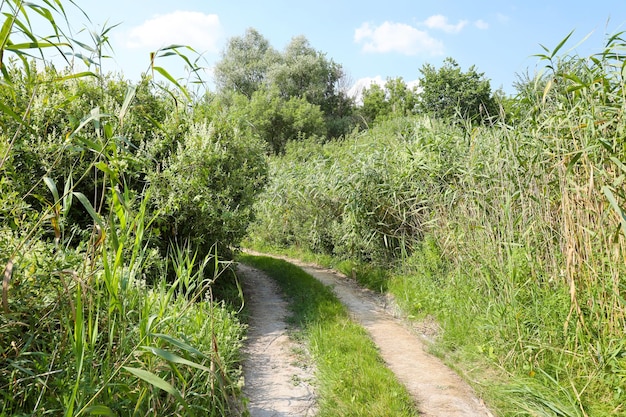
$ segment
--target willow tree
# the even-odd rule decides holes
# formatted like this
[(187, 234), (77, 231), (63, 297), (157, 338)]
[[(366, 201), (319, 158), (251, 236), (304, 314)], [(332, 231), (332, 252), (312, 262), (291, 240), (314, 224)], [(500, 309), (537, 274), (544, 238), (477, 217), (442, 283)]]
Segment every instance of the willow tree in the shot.
[(252, 99), (255, 92), (262, 91), (277, 91), (281, 100), (294, 103), (301, 99), (313, 106), (318, 106), (323, 114), (328, 137), (337, 137), (351, 130), (351, 118), (354, 106), (345, 89), (345, 73), (341, 65), (330, 59), (322, 52), (313, 48), (308, 40), (303, 36), (294, 37), (281, 53), (276, 51), (262, 35), (254, 29), (248, 29), (243, 37), (234, 37), (230, 39), (215, 69), (215, 77), (218, 93), (237, 93), (245, 95), (248, 99)]
[(218, 90), (225, 92), (236, 92), (251, 98), (252, 94), (264, 85), (270, 68), (281, 60), (280, 54), (274, 49), (266, 38), (253, 28), (248, 28), (244, 36), (231, 38), (222, 54), (221, 60), (216, 65), (214, 70), (215, 80)]

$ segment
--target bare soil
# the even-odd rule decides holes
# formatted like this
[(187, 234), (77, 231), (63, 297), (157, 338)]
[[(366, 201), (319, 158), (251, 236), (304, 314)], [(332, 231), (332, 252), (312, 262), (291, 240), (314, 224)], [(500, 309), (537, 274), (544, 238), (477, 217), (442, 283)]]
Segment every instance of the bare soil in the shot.
[(261, 417), (314, 416), (316, 411), (314, 390), (311, 383), (314, 372), (304, 346), (291, 339), (288, 334), (288, 326), (285, 320), (288, 314), (287, 305), (274, 281), (262, 272), (241, 263), (237, 269), (244, 277), (243, 288), (250, 315), (247, 342), (244, 349), (244, 394), (248, 400), (248, 408), (251, 417)]
[[(347, 307), (353, 319), (363, 326), (379, 349), (381, 357), (404, 385), (415, 400), (421, 415), (427, 417), (493, 417), (492, 413), (476, 395), (469, 385), (439, 359), (427, 352), (427, 341), (437, 333), (438, 329), (435, 322), (410, 323), (400, 318), (394, 305), (389, 299), (362, 288), (352, 280), (337, 272), (291, 259), (282, 258), (299, 266), (326, 285), (330, 286), (338, 297)], [(251, 312), (251, 330), (249, 334), (247, 351), (250, 356), (244, 365), (246, 387), (244, 391), (249, 397), (251, 416), (313, 416), (315, 411), (313, 390), (308, 382), (302, 386), (290, 386), (289, 379), (303, 371), (305, 376), (298, 376), (297, 381), (310, 380), (312, 368), (292, 367), (293, 355), (290, 351), (284, 318), (286, 314), (284, 300), (276, 301), (277, 289), (271, 280), (254, 269), (241, 265), (248, 283), (247, 298)], [(274, 409), (283, 410), (274, 414), (264, 412)], [(261, 310), (271, 310), (276, 312), (270, 314)], [(250, 277), (256, 277), (256, 282), (250, 282)]]

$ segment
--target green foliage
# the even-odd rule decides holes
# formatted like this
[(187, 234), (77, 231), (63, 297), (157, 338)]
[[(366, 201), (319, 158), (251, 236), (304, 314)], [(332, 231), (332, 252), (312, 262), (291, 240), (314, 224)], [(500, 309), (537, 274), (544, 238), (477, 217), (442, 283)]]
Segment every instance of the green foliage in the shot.
[(324, 137), (326, 133), (326, 120), (318, 105), (311, 104), (302, 97), (283, 98), (276, 87), (262, 88), (254, 92), (251, 99), (239, 94), (223, 94), (208, 95), (194, 111), (194, 119), (200, 123), (205, 120), (210, 120), (215, 118), (228, 120), (224, 122), (233, 126), (244, 135), (251, 135), (261, 139), (269, 153), (279, 154), (284, 152), (286, 144), (291, 141), (296, 141), (308, 137)]
[(286, 101), (282, 101), (272, 92), (267, 93), (260, 91), (251, 102), (251, 121), (262, 137), (267, 137), (274, 153), (280, 153), (284, 151), (285, 146), (288, 141), (310, 136), (325, 136), (325, 128), (323, 116), (318, 106), (312, 105), (302, 98), (293, 97)]
[[(254, 125), (269, 124), (270, 127), (260, 126), (261, 135), (270, 139), (269, 144), (275, 152), (281, 151), (284, 145), (284, 141), (295, 136), (300, 131), (307, 134), (309, 130), (331, 137), (338, 137), (350, 131), (353, 125), (353, 104), (342, 88), (344, 73), (340, 65), (326, 58), (325, 54), (314, 49), (303, 36), (293, 38), (282, 53), (275, 51), (261, 34), (253, 29), (248, 29), (243, 37), (232, 37), (215, 69), (218, 94), (228, 96), (233, 93), (241, 94), (250, 99), (251, 108), (249, 112)], [(319, 126), (317, 111), (322, 111), (324, 126)], [(264, 114), (258, 106), (269, 105), (268, 114)], [(266, 129), (279, 130), (276, 134), (279, 138), (274, 138)]]
[(281, 62), (271, 68), (268, 76), (270, 83), (276, 86), (284, 97), (305, 97), (310, 103), (319, 104), (324, 102), (327, 89), (333, 86), (341, 75), (341, 68), (333, 65), (332, 61), (327, 61), (323, 55), (311, 47), (307, 39), (303, 35), (292, 39), (283, 52)]
[[(48, 191), (42, 182), (33, 182), (33, 178), (51, 177), (62, 188), (67, 184), (73, 184), (74, 189), (84, 194), (99, 211), (103, 206), (108, 174), (94, 167), (108, 155), (115, 155), (115, 162), (109, 166), (113, 175), (117, 176), (124, 185), (138, 192), (142, 192), (147, 172), (155, 169), (161, 159), (171, 152), (172, 142), (186, 128), (171, 98), (158, 94), (146, 79), (136, 86), (118, 77), (87, 78), (62, 80), (70, 73), (66, 70), (59, 72), (48, 66), (39, 71), (33, 62), (32, 69), (37, 75), (30, 80), (17, 67), (10, 70), (17, 89), (6, 86), (0, 90), (12, 107), (26, 116), (24, 121), (30, 128), (21, 132), (12, 143), (11, 153), (14, 163), (7, 167), (14, 188), (35, 208), (45, 207), (45, 197)], [(72, 219), (84, 225), (92, 221), (79, 206), (71, 212)], [(1, 116), (2, 122), (8, 131), (18, 132), (21, 128), (15, 121)]]
[(290, 301), (289, 305), (293, 315), (291, 319), (304, 335), (315, 359), (319, 386), (319, 416), (352, 416), (356, 415), (381, 416), (413, 416), (417, 415), (413, 402), (406, 390), (395, 378), (392, 372), (383, 365), (375, 346), (361, 327), (350, 320), (344, 307), (331, 290), (299, 268), (287, 262), (272, 258), (243, 255), (240, 260), (263, 270), (276, 280)]
[[(272, 161), (275, 182), (268, 184), (269, 195), (259, 202), (259, 222), (252, 231), (274, 245), (296, 245), (305, 249), (339, 255), (344, 258), (381, 259), (396, 266), (398, 273), (388, 280), (388, 287), (409, 315), (421, 318), (434, 317), (443, 329), (435, 349), (451, 361), (466, 361), (465, 369), (503, 415), (619, 415), (625, 415), (623, 330), (626, 325), (625, 247), (624, 140), (624, 41), (621, 34), (609, 37), (601, 52), (588, 58), (557, 55), (564, 42), (542, 55), (548, 71), (524, 84), (516, 101), (508, 105), (516, 111), (507, 124), (459, 126), (455, 123), (420, 117), (392, 119), (346, 139), (345, 143), (317, 144), (311, 143)], [(451, 66), (451, 75), (462, 76), (457, 67)], [(492, 368), (482, 374), (476, 370)]]
[[(145, 181), (159, 170), (165, 171), (171, 180), (187, 187), (183, 180), (196, 166), (184, 164), (194, 158), (184, 153), (192, 148), (204, 155), (203, 144), (214, 148), (209, 154), (218, 171), (201, 172), (213, 181), (212, 197), (223, 218), (213, 232), (229, 244), (244, 231), (256, 183), (248, 179), (261, 177), (265, 166), (263, 149), (255, 140), (221, 131), (230, 142), (215, 140), (205, 143), (193, 136), (200, 128), (190, 131), (192, 112), (185, 112), (191, 94), (162, 67), (152, 69), (174, 83), (174, 89), (145, 77), (137, 85), (99, 71), (110, 28), (106, 27), (99, 33), (90, 32), (94, 46), (62, 37), (67, 32), (54, 18), (66, 19), (63, 1), (36, 3), (4, 1), (0, 5), (5, 20), (0, 31), (0, 61), (2, 65), (0, 133), (0, 258), (3, 274), (0, 331), (0, 415), (145, 415), (156, 410), (165, 415), (238, 415), (239, 378), (238, 357), (244, 330), (231, 308), (212, 299), (216, 281), (231, 281), (233, 275), (217, 280), (229, 267), (206, 247), (172, 246), (170, 262), (157, 251), (163, 213), (148, 205), (161, 189)], [(82, 60), (95, 72), (74, 73), (71, 68), (57, 71), (48, 62), (43, 48), (49, 47)], [(31, 32), (29, 13), (34, 12), (45, 19), (55, 36), (41, 37)], [(189, 59), (175, 46), (154, 53), (154, 58), (175, 53), (189, 65)], [(33, 40), (28, 44), (13, 44), (12, 36)], [(168, 172), (170, 161), (186, 171)], [(188, 243), (198, 236), (180, 238)]]
[[(212, 284), (215, 278), (197, 280), (194, 297), (189, 297), (188, 288), (179, 290), (183, 283), (193, 279), (195, 272), (192, 268), (177, 271), (177, 281), (172, 285), (147, 288), (143, 279), (144, 271), (156, 262), (158, 267), (158, 254), (146, 248), (146, 199), (138, 207), (128, 197), (112, 189), (114, 205), (108, 218), (101, 218), (85, 198), (78, 199), (86, 206), (98, 225), (96, 233), (73, 249), (63, 240), (54, 246), (38, 239), (24, 247), (9, 261), (13, 268), (10, 287), (4, 293), (7, 303), (1, 317), (0, 337), (5, 366), (0, 367), (0, 385), (4, 394), (0, 412), (8, 415), (49, 413), (71, 415), (81, 415), (96, 409), (119, 415), (134, 410), (140, 412), (158, 407), (166, 413), (175, 413), (184, 408), (188, 415), (224, 415), (233, 407), (228, 398), (237, 392), (238, 371), (235, 366), (244, 329), (232, 314), (209, 299), (198, 299)], [(164, 388), (174, 396), (160, 396), (158, 390)], [(206, 393), (210, 386), (210, 395), (194, 396), (194, 392)]]
[(224, 249), (237, 245), (246, 232), (248, 222), (253, 218), (252, 205), (256, 195), (262, 190), (265, 181), (266, 167), (262, 143), (220, 120), (215, 120), (209, 124), (200, 124), (192, 127), (171, 157), (164, 164), (162, 171), (150, 174), (149, 179), (153, 187), (152, 203), (159, 217), (155, 224), (163, 242), (186, 242), (204, 254), (215, 242)]
[(259, 220), (252, 233), (275, 245), (297, 245), (315, 252), (330, 253), (341, 257), (385, 263), (412, 251), (412, 247), (421, 237), (428, 215), (430, 194), (439, 188), (438, 181), (451, 167), (446, 164), (455, 157), (453, 152), (445, 152), (445, 143), (461, 137), (460, 130), (444, 140), (436, 140), (427, 132), (428, 120), (396, 119), (365, 133), (355, 133), (344, 141), (323, 146), (313, 141), (295, 143), (287, 147), (286, 156), (272, 160), (271, 183), (258, 206)]
[(391, 107), (387, 98), (387, 94), (385, 89), (374, 82), (372, 85), (363, 91), (363, 104), (361, 108), (361, 112), (370, 125), (378, 118), (387, 118), (391, 112)]
[(246, 130), (262, 139), (272, 153), (277, 154), (283, 153), (288, 142), (298, 140), (304, 137), (324, 136), (326, 132), (324, 117), (318, 106), (310, 104), (304, 98), (292, 97), (287, 100), (281, 97), (276, 87), (268, 90), (264, 88), (254, 92), (250, 101), (240, 96), (235, 98), (229, 109), (233, 122), (237, 121), (241, 129)]
[(384, 88), (377, 84), (373, 84), (368, 88), (363, 91), (363, 103), (360, 110), (366, 120), (369, 124), (391, 118), (407, 116), (414, 114), (419, 97), (416, 88), (410, 89), (404, 82), (402, 78), (389, 78), (386, 82)]
[(276, 63), (280, 61), (280, 54), (272, 48), (268, 40), (253, 28), (248, 28), (243, 37), (234, 37), (230, 39), (227, 46), (223, 52), (221, 60), (216, 64), (214, 72), (216, 85), (222, 92), (236, 92), (250, 98), (255, 91), (264, 86), (270, 68)]
[(421, 69), (419, 103), (419, 108), (422, 113), (447, 120), (453, 120), (457, 118), (474, 121), (487, 121), (492, 120), (500, 114), (492, 94), (489, 80), (485, 79), (483, 73), (477, 72), (474, 66), (470, 67), (467, 72), (463, 72), (457, 62), (451, 58), (446, 58), (442, 67), (438, 69), (427, 63), (423, 65)]

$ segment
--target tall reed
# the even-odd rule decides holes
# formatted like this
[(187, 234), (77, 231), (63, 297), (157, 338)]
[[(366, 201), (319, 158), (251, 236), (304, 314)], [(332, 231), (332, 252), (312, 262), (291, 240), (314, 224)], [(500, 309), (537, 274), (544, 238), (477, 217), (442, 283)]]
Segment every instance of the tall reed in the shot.
[[(149, 206), (151, 187), (140, 179), (146, 175), (135, 167), (143, 163), (135, 132), (147, 136), (161, 126), (157, 115), (147, 113), (141, 122), (136, 119), (134, 104), (140, 95), (158, 109), (159, 96), (144, 87), (150, 79), (134, 86), (122, 81), (114, 82), (100, 71), (108, 29), (93, 37), (97, 44), (92, 49), (66, 36), (65, 7), (76, 7), (60, 1), (38, 3), (8, 0), (0, 3), (0, 9), (6, 18), (0, 30), (2, 141), (0, 160), (0, 260), (4, 266), (0, 326), (0, 415), (145, 415), (150, 413), (221, 416), (240, 413), (236, 399), (239, 385), (238, 354), (244, 329), (231, 309), (213, 300), (211, 288), (228, 266), (212, 253), (198, 260), (189, 247), (177, 247), (173, 283), (166, 281), (166, 263), (155, 248), (153, 222), (160, 213)], [(82, 46), (96, 54), (86, 60), (89, 70), (81, 72), (51, 70), (44, 50), (51, 48), (78, 57)], [(32, 13), (45, 20), (54, 36), (37, 36), (30, 26)], [(173, 95), (189, 96), (189, 92), (153, 61), (154, 70), (176, 85)], [(203, 268), (211, 262), (215, 275), (209, 276)], [(159, 277), (148, 285), (148, 275)], [(169, 134), (164, 127), (156, 136)], [(81, 86), (83, 95), (73, 95)]]
[[(484, 387), (502, 387), (491, 391), (503, 413), (513, 415), (521, 409), (532, 415), (625, 415), (624, 373), (626, 352), (622, 336), (626, 325), (624, 242), (626, 196), (623, 185), (625, 171), (624, 122), (624, 42), (620, 33), (610, 37), (599, 53), (587, 58), (560, 54), (569, 37), (540, 55), (547, 68), (544, 74), (520, 82), (519, 95), (513, 102), (515, 112), (495, 126), (466, 125), (421, 117), (396, 119), (350, 136), (342, 143), (290, 149), (274, 162), (275, 182), (268, 187), (267, 198), (259, 204), (261, 215), (254, 234), (276, 245), (292, 244), (335, 255), (387, 262), (397, 266), (399, 273), (389, 281), (389, 288), (411, 316), (436, 316), (444, 330), (438, 347), (447, 354), (489, 362), (505, 376), (500, 385), (489, 380)], [(327, 236), (324, 246), (305, 236)], [(300, 234), (299, 223), (312, 230)]]

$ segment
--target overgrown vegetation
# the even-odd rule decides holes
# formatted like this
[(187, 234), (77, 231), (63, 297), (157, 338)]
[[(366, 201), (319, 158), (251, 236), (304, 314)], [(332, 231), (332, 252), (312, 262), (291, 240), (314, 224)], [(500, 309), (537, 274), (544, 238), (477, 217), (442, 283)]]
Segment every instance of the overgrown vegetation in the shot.
[[(3, 267), (0, 325), (0, 415), (135, 415), (158, 414), (221, 415), (238, 414), (239, 376), (237, 357), (244, 331), (237, 315), (239, 290), (228, 262), (258, 212), (248, 242), (310, 251), (339, 258), (346, 273), (367, 271), (366, 285), (392, 293), (411, 316), (435, 316), (444, 329), (436, 351), (452, 359), (488, 364), (499, 372), (490, 394), (503, 415), (626, 416), (626, 365), (625, 236), (626, 230), (625, 61), (623, 33), (610, 36), (598, 54), (585, 58), (560, 52), (569, 38), (537, 55), (547, 71), (519, 81), (517, 97), (504, 99), (473, 66), (464, 73), (451, 58), (439, 69), (424, 65), (419, 89), (409, 89), (402, 79), (389, 79), (385, 87), (371, 87), (357, 106), (346, 94), (343, 68), (298, 36), (280, 53), (254, 29), (230, 40), (216, 69), (217, 91), (207, 92), (192, 48), (171, 46), (154, 52), (146, 75), (136, 82), (100, 70), (108, 54), (110, 27), (73, 36), (66, 28), (66, 7), (77, 7), (73, 1), (2, 1), (0, 33), (0, 263)], [(159, 65), (161, 58), (174, 55), (183, 60), (198, 83), (194, 91)], [(54, 51), (67, 61), (55, 69), (45, 51)], [(347, 323), (339, 312), (329, 334)], [(320, 340), (321, 351), (331, 351), (339, 346)], [(50, 33), (33, 33), (33, 21)], [(349, 409), (343, 398), (331, 406)], [(215, 295), (218, 287), (229, 297)]]
[[(145, 75), (138, 83), (101, 73), (101, 60), (105, 58), (109, 28), (89, 34), (93, 44), (67, 36), (66, 7), (76, 7), (73, 3), (2, 1), (0, 8), (5, 19), (0, 30), (0, 111), (0, 262), (3, 266), (2, 299), (0, 318), (0, 416), (62, 415), (237, 415), (241, 414), (239, 352), (245, 329), (236, 315), (241, 300), (217, 298), (213, 289), (220, 287), (236, 293), (236, 281), (226, 256), (244, 234), (252, 213), (250, 205), (266, 179), (265, 145), (258, 137), (238, 130), (224, 115), (208, 107), (191, 92), (157, 64), (163, 56), (175, 54), (190, 64), (191, 49), (170, 46), (154, 53), (151, 72), (163, 76), (164, 83)], [(67, 56), (66, 69), (56, 70), (44, 53), (48, 47)], [(43, 22), (53, 35), (34, 34), (30, 23)]]
[(465, 119), (440, 118), (438, 114), (388, 118), (366, 131), (354, 132), (341, 143), (322, 144), (313, 140), (288, 147), (285, 156), (274, 158), (270, 167), (272, 180), (258, 205), (259, 219), (249, 240), (278, 248), (293, 246), (306, 250), (394, 268), (394, 275), (376, 289), (388, 287), (410, 316), (435, 316), (444, 329), (436, 350), (456, 361), (466, 361), (468, 369), (488, 362), (500, 377), (484, 385), (502, 415), (583, 416), (626, 415), (625, 283), (625, 230), (624, 153), (625, 59), (622, 33), (609, 37), (603, 50), (589, 58), (560, 54), (567, 39), (538, 56), (546, 65), (545, 73), (519, 81), (517, 97), (505, 104), (506, 115), (486, 125)]
[(293, 315), (290, 320), (296, 325), (295, 330), (302, 333), (310, 348), (316, 364), (317, 378), (319, 416), (416, 416), (415, 405), (406, 390), (396, 379), (392, 372), (385, 367), (373, 343), (363, 329), (349, 318), (345, 308), (330, 289), (293, 264), (275, 258), (241, 255), (239, 260), (267, 272), (280, 286), (289, 301), (289, 305)]

